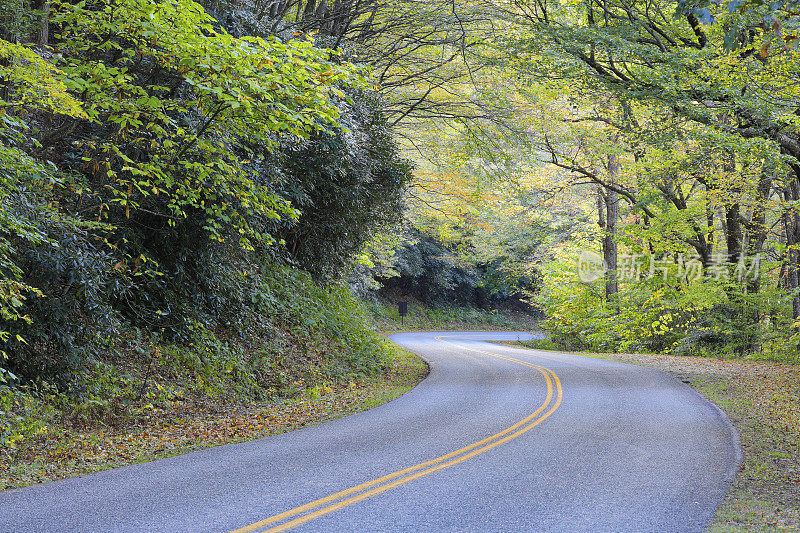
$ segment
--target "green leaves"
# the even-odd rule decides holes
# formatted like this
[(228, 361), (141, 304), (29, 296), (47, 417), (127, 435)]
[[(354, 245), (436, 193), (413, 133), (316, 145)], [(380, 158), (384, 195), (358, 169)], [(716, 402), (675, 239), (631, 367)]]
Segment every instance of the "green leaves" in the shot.
[(68, 85), (64, 78), (64, 73), (26, 46), (11, 43), (0, 39), (0, 79), (9, 90), (6, 97), (0, 98), (0, 115), (4, 115), (9, 109), (26, 107), (48, 111), (57, 114), (80, 118), (87, 118), (80, 102), (68, 92)]
[(185, 218), (191, 208), (206, 212), (206, 229), (214, 239), (222, 239), (232, 229), (247, 247), (251, 238), (264, 242), (247, 220), (252, 216), (278, 217), (294, 215), (287, 205), (261, 186), (244, 161), (241, 139), (274, 148), (282, 136), (306, 137), (322, 126), (335, 125), (339, 112), (329, 98), (339, 93), (336, 84), (365, 85), (363, 73), (353, 65), (339, 62), (332, 51), (314, 48), (310, 41), (283, 43), (279, 39), (235, 38), (214, 28), (212, 19), (192, 0), (155, 4), (145, 0), (127, 0), (88, 5), (57, 2), (53, 22), (62, 28), (59, 64), (63, 71), (62, 84), (81, 96), (88, 120), (99, 125), (112, 125), (111, 131), (84, 145), (83, 170), (107, 194), (103, 210), (118, 206), (128, 219), (147, 204), (150, 212), (154, 201), (166, 209), (160, 214), (171, 222)]
[[(317, 130), (335, 128), (340, 117), (336, 102), (345, 86), (366, 86), (363, 70), (340, 60), (336, 52), (317, 48), (309, 41), (233, 37), (227, 33), (193, 0), (105, 0), (72, 2), (50, 1), (51, 47), (29, 47), (0, 40), (0, 349), (10, 352), (8, 367), (26, 379), (47, 374), (66, 384), (72, 371), (106, 339), (114, 338), (123, 311), (131, 321), (167, 320), (151, 311), (174, 305), (173, 291), (189, 293), (190, 282), (178, 271), (186, 265), (196, 270), (201, 249), (210, 250), (212, 241), (232, 256), (272, 244), (276, 220), (295, 220), (299, 212), (275, 192), (274, 185), (251, 161), (256, 151), (270, 151), (289, 139), (307, 138)], [(153, 272), (167, 261), (180, 280), (167, 282)], [(182, 319), (169, 315), (169, 326), (177, 330)]]

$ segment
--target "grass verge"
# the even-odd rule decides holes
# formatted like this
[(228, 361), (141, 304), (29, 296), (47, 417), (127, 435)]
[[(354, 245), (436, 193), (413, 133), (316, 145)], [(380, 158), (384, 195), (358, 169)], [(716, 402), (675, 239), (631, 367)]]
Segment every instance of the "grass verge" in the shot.
[(316, 387), (295, 398), (279, 402), (229, 403), (221, 401), (185, 399), (151, 410), (147, 416), (117, 427), (98, 424), (70, 425), (21, 442), (13, 451), (0, 455), (0, 488), (18, 487), (181, 454), (214, 446), (256, 439), (325, 422), (377, 406), (400, 396), (422, 380), (428, 373), (427, 365), (413, 354), (393, 345), (392, 362), (382, 375), (362, 379), (338, 386)]
[[(758, 361), (638, 354), (604, 354), (582, 353), (580, 355), (599, 357), (622, 362), (652, 366), (675, 376), (691, 386), (725, 412), (738, 431), (744, 456), (740, 470), (709, 529), (712, 533), (735, 532), (755, 532), (800, 531), (800, 366)], [(538, 349), (556, 349), (546, 340), (512, 344)]]

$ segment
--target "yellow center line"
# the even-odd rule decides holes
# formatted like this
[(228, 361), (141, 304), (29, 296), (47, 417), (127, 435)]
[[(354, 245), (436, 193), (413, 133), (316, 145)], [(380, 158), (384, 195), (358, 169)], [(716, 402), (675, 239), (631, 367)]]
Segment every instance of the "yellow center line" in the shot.
[(404, 475), (432, 466), (467, 452), (509, 433), (530, 421), (543, 411), (551, 401), (553, 386), (549, 376), (545, 374), (548, 390), (546, 399), (538, 409), (526, 418), (498, 433), (482, 440), (439, 457), (386, 475), (317, 500), (268, 518), (252, 525), (236, 530), (230, 533), (243, 533), (255, 531), (271, 523), (277, 522), (310, 510), (325, 504), (330, 503), (355, 493), (362, 491)]
[[(542, 374), (547, 384), (547, 394), (544, 401), (537, 410), (518, 422), (502, 431), (472, 444), (436, 458), (392, 473), (330, 495), (233, 531), (230, 533), (246, 533), (264, 530), (268, 526), (307, 512), (308, 513), (266, 530), (270, 532), (284, 531), (319, 517), (389, 490), (447, 467), (452, 466), (494, 448), (519, 436), (536, 426), (552, 414), (560, 406), (563, 394), (561, 384), (557, 375), (549, 369), (524, 361), (506, 356), (465, 347), (445, 340), (440, 336), (435, 339), (469, 351), (481, 353), (534, 368)], [(556, 399), (552, 406), (543, 414), (542, 413), (552, 401), (555, 382)]]

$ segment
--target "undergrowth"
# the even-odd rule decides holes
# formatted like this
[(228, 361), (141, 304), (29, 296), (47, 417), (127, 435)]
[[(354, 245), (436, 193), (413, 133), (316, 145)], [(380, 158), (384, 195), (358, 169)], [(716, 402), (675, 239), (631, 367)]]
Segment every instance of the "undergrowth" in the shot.
[(102, 427), (113, 428), (129, 426), (176, 405), (210, 402), (233, 404), (253, 402), (273, 402), (305, 395), (319, 395), (335, 386), (384, 373), (388, 367), (392, 350), (387, 341), (368, 327), (369, 317), (359, 302), (352, 298), (345, 288), (323, 286), (314, 282), (307, 274), (295, 269), (268, 267), (252, 278), (251, 305), (239, 307), (239, 315), (225, 327), (212, 328), (196, 320), (180, 336), (168, 339), (130, 327), (125, 330), (106, 353), (86, 361), (77, 369), (74, 384), (70, 389), (59, 388), (46, 381), (25, 385), (6, 379), (0, 383), (0, 455), (12, 459), (23, 441), (44, 438), (51, 434), (80, 427)]
[(12, 461), (9, 456), (0, 456), (0, 488), (18, 487), (181, 454), (212, 446), (252, 440), (324, 422), (364, 410), (389, 401), (406, 392), (427, 375), (428, 368), (419, 358), (393, 344), (389, 366), (380, 374), (340, 383), (320, 383), (289, 399), (261, 402), (233, 403), (210, 399), (165, 403), (149, 412), (147, 417), (130, 424), (118, 426), (105, 426), (101, 424), (74, 424), (22, 441), (16, 450)]
[(708, 281), (684, 287), (661, 286), (650, 280), (620, 285), (620, 290), (610, 304), (599, 281), (594, 284), (577, 283), (566, 276), (562, 279), (549, 281), (548, 288), (537, 297), (537, 302), (546, 313), (546, 319), (541, 322), (541, 327), (549, 336), (546, 345), (559, 350), (622, 353), (662, 353), (685, 356), (701, 356), (731, 359), (765, 360), (795, 364), (800, 363), (800, 336), (793, 324), (791, 309), (782, 304), (786, 301), (775, 291), (764, 290), (756, 294), (748, 294), (735, 285)]

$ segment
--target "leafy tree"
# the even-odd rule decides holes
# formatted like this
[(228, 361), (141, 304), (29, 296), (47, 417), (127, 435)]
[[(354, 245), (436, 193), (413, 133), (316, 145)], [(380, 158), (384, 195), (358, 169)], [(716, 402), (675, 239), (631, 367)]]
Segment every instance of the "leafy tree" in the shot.
[[(117, 2), (51, 2), (52, 49), (37, 49), (0, 40), (2, 184), (2, 349), (10, 359), (2, 366), (29, 378), (54, 378), (69, 383), (80, 363), (119, 342), (119, 327), (127, 321), (151, 331), (178, 332), (198, 319), (218, 320), (220, 287), (212, 265), (223, 253), (251, 261), (272, 243), (277, 219), (297, 217), (297, 212), (259, 171), (256, 156), (292, 139), (307, 138), (321, 127), (336, 128), (339, 110), (333, 100), (345, 97), (340, 86), (365, 84), (359, 69), (306, 41), (234, 37), (218, 28), (200, 6), (188, 0), (164, 3), (128, 0)], [(203, 302), (198, 309), (184, 304), (194, 299)]]
[(340, 278), (378, 229), (399, 224), (403, 207), (404, 193), (411, 176), (409, 163), (401, 158), (379, 106), (378, 97), (359, 91), (347, 102), (341, 101), (341, 127), (335, 130), (321, 131), (304, 142), (288, 144), (275, 154), (276, 165), (275, 190), (302, 211), (297, 220), (289, 222), (276, 233), (285, 243), (289, 256), (303, 268), (327, 280)]
[[(24, 109), (42, 113), (56, 112), (79, 119), (87, 117), (79, 102), (69, 94), (60, 77), (63, 73), (26, 47), (0, 40), (0, 134), (0, 321), (0, 356), (7, 361), (9, 356), (7, 346), (27, 342), (20, 334), (20, 323), (31, 324), (31, 318), (25, 311), (25, 300), (31, 297), (43, 296), (41, 290), (25, 281), (19, 248), (53, 245), (39, 220), (54, 220), (66, 224), (76, 226), (81, 222), (62, 214), (44, 198), (31, 195), (39, 190), (49, 195), (62, 184), (51, 166), (35, 160), (20, 147), (31, 144), (25, 133), (28, 125), (18, 111)], [(0, 381), (13, 376), (8, 370), (0, 367)]]
[(416, 119), (445, 119), (476, 115), (482, 106), (466, 94), (459, 94), (449, 89), (460, 84), (470, 85), (472, 76), (483, 67), (474, 50), (491, 31), (491, 20), (478, 3), (459, 3), (453, 0), (430, 0), (414, 2), (382, 2), (375, 0), (336, 2), (310, 0), (262, 1), (228, 3), (213, 0), (208, 2), (210, 8), (226, 14), (232, 25), (246, 27), (248, 32), (284, 35), (299, 34), (314, 34), (323, 45), (343, 49), (348, 57), (370, 66), (384, 100), (382, 106), (390, 125), (406, 125)]
[(412, 296), (429, 305), (446, 304), (480, 304), (485, 298), (481, 286), (481, 277), (476, 267), (465, 260), (448, 245), (430, 236), (412, 229), (397, 251), (392, 266), (394, 275), (382, 281), (383, 290), (388, 293), (398, 293), (405, 297)]
[(61, 28), (59, 38), (69, 89), (81, 95), (90, 123), (71, 122), (43, 130), (39, 138), (45, 150), (63, 149), (69, 132), (68, 166), (86, 176), (88, 190), (101, 196), (95, 200), (98, 211), (111, 210), (128, 218), (138, 213), (171, 224), (186, 218), (192, 209), (204, 217), (203, 228), (217, 239), (223, 238), (223, 227), (239, 233), (243, 246), (270, 240), (250, 220), (293, 214), (290, 207), (259, 183), (246, 161), (252, 155), (240, 139), (275, 147), (277, 134), (307, 137), (318, 124), (332, 124), (339, 114), (328, 98), (342, 93), (334, 85), (355, 75), (353, 68), (327, 60), (330, 52), (314, 48), (309, 42), (285, 43), (254, 38), (237, 39), (213, 28), (212, 20), (194, 1), (160, 4), (131, 0), (95, 7), (63, 5), (52, 21)]

